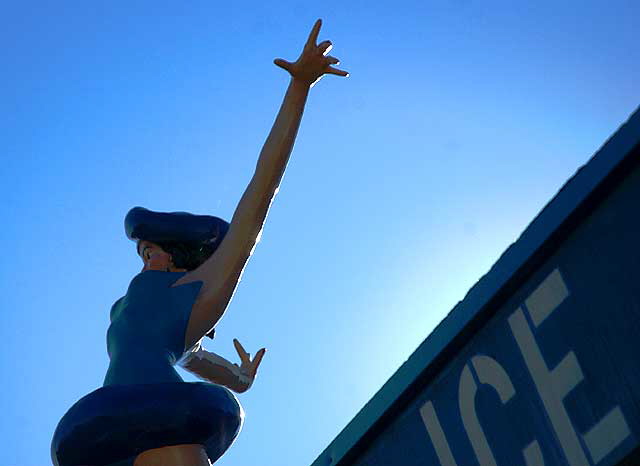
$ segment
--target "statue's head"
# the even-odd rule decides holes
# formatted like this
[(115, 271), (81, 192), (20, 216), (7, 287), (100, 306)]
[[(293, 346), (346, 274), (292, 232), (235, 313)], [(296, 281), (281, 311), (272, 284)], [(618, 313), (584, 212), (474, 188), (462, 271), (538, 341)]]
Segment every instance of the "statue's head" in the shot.
[(158, 244), (145, 240), (139, 240), (137, 243), (137, 251), (143, 262), (143, 267), (142, 271), (150, 270), (179, 271), (174, 262), (172, 255)]
[(177, 272), (194, 270), (211, 256), (215, 250), (211, 245), (203, 244), (171, 241), (155, 242), (140, 239), (137, 243), (137, 251), (143, 262), (143, 271), (150, 270), (157, 270)]
[(209, 258), (219, 246), (227, 232), (229, 225), (226, 221), (216, 217), (204, 215), (196, 215), (184, 212), (163, 213), (150, 211), (141, 207), (135, 207), (128, 212), (125, 221), (125, 231), (128, 238), (137, 242), (137, 251), (144, 264), (144, 270), (185, 271), (193, 270)]

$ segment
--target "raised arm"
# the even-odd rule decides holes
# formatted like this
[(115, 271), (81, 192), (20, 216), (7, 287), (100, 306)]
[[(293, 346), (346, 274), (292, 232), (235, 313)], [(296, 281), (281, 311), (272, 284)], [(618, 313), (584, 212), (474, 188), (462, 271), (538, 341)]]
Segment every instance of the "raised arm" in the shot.
[(224, 240), (216, 251), (205, 263), (176, 282), (174, 286), (194, 281), (202, 281), (203, 285), (192, 310), (185, 337), (185, 348), (189, 348), (213, 328), (224, 312), (240, 279), (244, 267), (253, 250), (261, 231), (271, 203), (277, 191), (293, 147), (310, 87), (325, 74), (348, 75), (345, 71), (336, 69), (331, 66), (339, 63), (337, 59), (326, 55), (332, 46), (328, 40), (316, 45), (321, 23), (319, 19), (314, 26), (301, 54), (294, 64), (281, 59), (274, 60), (275, 64), (287, 70), (291, 75), (291, 81), (272, 129), (261, 151), (254, 174), (236, 209)]

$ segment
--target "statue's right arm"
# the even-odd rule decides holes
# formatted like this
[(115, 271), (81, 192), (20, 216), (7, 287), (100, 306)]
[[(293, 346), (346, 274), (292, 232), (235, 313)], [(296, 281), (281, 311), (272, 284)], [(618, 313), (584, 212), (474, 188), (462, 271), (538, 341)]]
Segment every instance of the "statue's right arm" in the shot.
[(226, 236), (214, 254), (198, 268), (184, 275), (174, 286), (194, 281), (202, 281), (203, 285), (193, 306), (185, 335), (185, 348), (189, 348), (211, 330), (222, 316), (231, 299), (246, 263), (252, 252), (264, 223), (272, 200), (277, 190), (291, 152), (302, 114), (309, 88), (308, 84), (292, 79), (280, 111), (260, 155), (255, 172), (236, 209)]
[(331, 67), (339, 61), (325, 54), (332, 44), (327, 41), (316, 44), (321, 22), (317, 21), (300, 57), (294, 64), (278, 59), (275, 64), (286, 69), (292, 77), (283, 102), (270, 133), (261, 151), (254, 174), (235, 211), (227, 234), (215, 253), (199, 267), (183, 276), (173, 286), (195, 281), (202, 281), (202, 286), (192, 309), (185, 336), (185, 348), (189, 348), (210, 331), (222, 316), (233, 295), (247, 261), (259, 237), (271, 203), (277, 191), (293, 147), (310, 87), (325, 73), (347, 76), (346, 72)]

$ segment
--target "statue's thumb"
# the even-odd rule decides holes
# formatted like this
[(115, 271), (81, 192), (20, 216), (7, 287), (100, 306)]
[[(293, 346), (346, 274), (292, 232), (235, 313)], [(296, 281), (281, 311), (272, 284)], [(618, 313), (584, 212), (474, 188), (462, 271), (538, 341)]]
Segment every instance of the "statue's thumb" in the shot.
[(290, 63), (282, 59), (277, 58), (277, 59), (274, 60), (274, 64), (288, 71)]

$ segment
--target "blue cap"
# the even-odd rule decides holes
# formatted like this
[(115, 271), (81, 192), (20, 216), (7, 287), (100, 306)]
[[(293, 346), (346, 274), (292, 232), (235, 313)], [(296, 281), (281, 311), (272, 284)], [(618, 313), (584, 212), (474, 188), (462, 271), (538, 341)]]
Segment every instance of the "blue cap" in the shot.
[(201, 244), (205, 243), (210, 244), (216, 249), (229, 229), (229, 223), (218, 217), (206, 215), (197, 215), (185, 212), (172, 212), (168, 213), (156, 212), (140, 207), (134, 207), (127, 214), (124, 221), (125, 231), (128, 238), (135, 241), (144, 240), (155, 242), (180, 242)]

